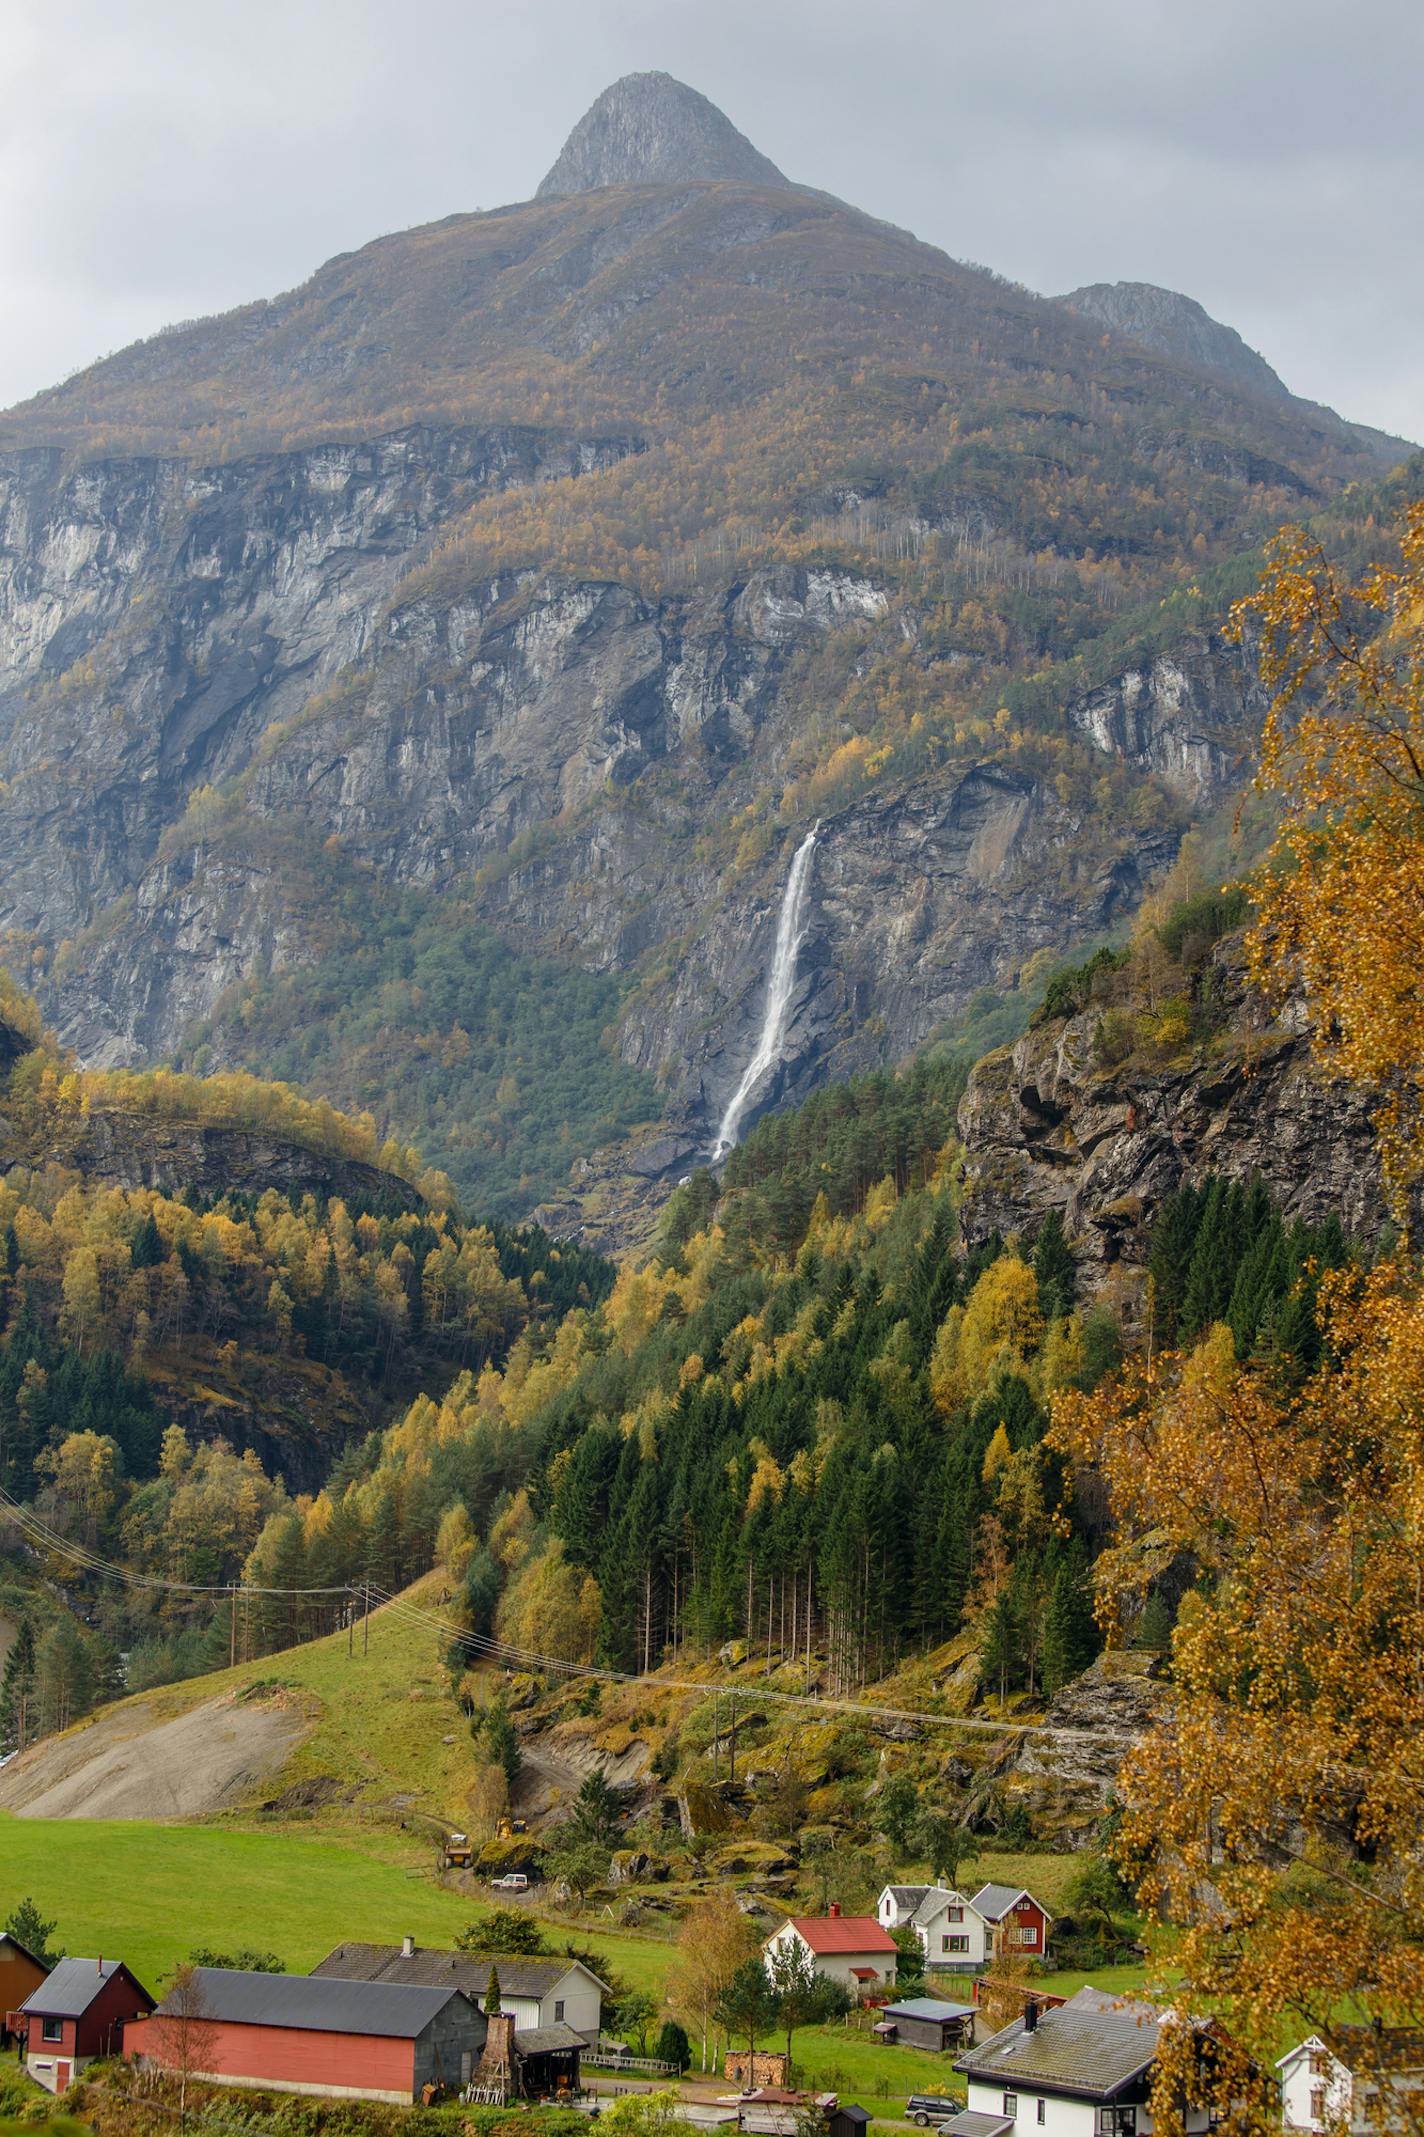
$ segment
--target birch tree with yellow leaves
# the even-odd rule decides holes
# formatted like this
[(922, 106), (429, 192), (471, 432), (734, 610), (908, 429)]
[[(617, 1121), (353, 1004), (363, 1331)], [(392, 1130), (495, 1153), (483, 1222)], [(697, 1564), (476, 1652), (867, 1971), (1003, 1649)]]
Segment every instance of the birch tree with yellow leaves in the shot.
[[(1403, 1248), (1371, 1268), (1331, 1272), (1320, 1281), (1323, 1363), (1304, 1381), (1276, 1360), (1241, 1367), (1225, 1330), (1209, 1333), (1194, 1352), (1140, 1361), (1090, 1395), (1058, 1395), (1051, 1437), (1079, 1466), (1098, 1469), (1109, 1491), (1116, 1536), (1097, 1564), (1098, 1611), (1110, 1636), (1124, 1637), (1145, 1602), (1147, 1568), (1180, 1551), (1198, 1569), (1171, 1639), (1172, 1710), (1123, 1768), (1119, 1851), (1165, 1941), (1178, 2012), (1217, 2022), (1213, 2037), (1185, 2024), (1165, 2028), (1153, 2101), (1158, 2130), (1181, 2131), (1183, 2103), (1208, 2095), (1229, 2129), (1262, 2129), (1278, 2119), (1266, 2078), (1286, 2043), (1315, 2033), (1383, 2092), (1382, 2120), (1402, 2129), (1424, 2126), (1424, 2093), (1400, 2081), (1396, 2027), (1424, 2027), (1424, 1292), (1417, 1256)], [(1294, 530), (1280, 536), (1260, 592), (1238, 609), (1238, 627), (1259, 629), (1273, 704), (1260, 781), (1284, 805), (1274, 851), (1256, 890), (1253, 969), (1269, 995), (1304, 994), (1322, 1067), (1378, 1090), (1381, 1151), (1401, 1211), (1424, 1151), (1424, 505), (1406, 513), (1398, 562), (1342, 587), (1319, 550)]]

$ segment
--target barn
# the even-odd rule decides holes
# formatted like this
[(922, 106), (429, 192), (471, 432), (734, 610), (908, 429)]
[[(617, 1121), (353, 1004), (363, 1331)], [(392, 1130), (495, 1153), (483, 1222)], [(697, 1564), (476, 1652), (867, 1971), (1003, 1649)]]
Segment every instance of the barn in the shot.
[(151, 2017), (125, 2028), (124, 2053), (146, 2064), (173, 2067), (186, 2062), (189, 2074), (228, 2085), (406, 2104), (417, 2101), (427, 2084), (457, 2088), (469, 2080), (486, 2031), (481, 2016), (460, 1989), (200, 1968), (193, 1970), (192, 1989), (180, 2004), (172, 1993)]

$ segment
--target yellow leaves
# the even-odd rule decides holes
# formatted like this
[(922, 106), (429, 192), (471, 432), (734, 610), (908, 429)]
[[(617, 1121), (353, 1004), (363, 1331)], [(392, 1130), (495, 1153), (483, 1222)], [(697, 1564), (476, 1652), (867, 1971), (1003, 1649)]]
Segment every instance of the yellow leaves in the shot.
[(946, 1414), (985, 1391), (1004, 1372), (1024, 1372), (1043, 1335), (1043, 1320), (1038, 1301), (1037, 1281), (1031, 1269), (1016, 1256), (1004, 1255), (981, 1274), (966, 1305), (951, 1308), (939, 1330), (930, 1362), (930, 1386), (936, 1405)]
[(1260, 635), (1262, 675), (1275, 697), (1266, 727), (1259, 786), (1281, 801), (1279, 830), (1258, 887), (1259, 919), (1247, 944), (1253, 976), (1269, 999), (1282, 1003), (1298, 987), (1311, 1010), (1313, 1046), (1323, 1067), (1382, 1094), (1377, 1118), (1387, 1170), (1401, 1212), (1408, 1180), (1424, 1166), (1424, 619), (1424, 502), (1407, 507), (1400, 528), (1401, 568), (1373, 567), (1352, 585), (1340, 581), (1322, 550), (1297, 527), (1282, 530), (1260, 590), (1232, 611), (1237, 638)]

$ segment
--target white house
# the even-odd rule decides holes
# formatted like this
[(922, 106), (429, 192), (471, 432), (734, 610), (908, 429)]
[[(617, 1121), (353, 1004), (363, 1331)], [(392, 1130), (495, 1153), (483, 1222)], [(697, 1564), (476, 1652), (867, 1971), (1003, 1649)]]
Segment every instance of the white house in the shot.
[(847, 1987), (853, 1995), (862, 1996), (895, 1983), (898, 1950), (890, 1934), (875, 1916), (845, 1916), (835, 1902), (825, 1917), (793, 1917), (776, 1930), (763, 1944), (763, 1962), (770, 1974), (774, 1957), (784, 1949), (799, 1946), (808, 1955), (815, 1970)]
[(1278, 2060), (1284, 2129), (1324, 2137), (1328, 2131), (1401, 2128), (1409, 2121), (1417, 2127), (1417, 2114), (1407, 2115), (1401, 2106), (1379, 2105), (1380, 2088), (1415, 2094), (1424, 2088), (1424, 2034), (1415, 2029), (1349, 2025), (1336, 2028), (1336, 2037), (1344, 2055), (1337, 2054), (1317, 2036), (1310, 2036)]
[(971, 1900), (958, 1890), (939, 1887), (928, 1887), (912, 1919), (912, 1926), (923, 1949), (927, 1966), (969, 1971), (983, 1969), (991, 1955), (993, 1929)]
[[(1116, 1998), (1087, 1986), (1060, 2007), (1042, 2010), (1030, 1995), (1023, 2017), (957, 2058), (953, 2067), (968, 2078), (968, 2109), (942, 2126), (949, 2137), (1106, 2137), (1150, 2137), (1149, 2090), (1161, 2026), (1170, 2014), (1148, 2003)], [(1207, 2132), (1211, 2119), (1205, 2107), (1187, 2109), (1186, 2126), (1189, 2133)]]
[(430, 1950), (407, 1937), (401, 1946), (350, 1943), (339, 1946), (313, 1970), (317, 1975), (424, 1985), (449, 1984), (463, 1990), (478, 2008), (482, 2007), (492, 1968), (498, 1975), (501, 2011), (514, 2019), (517, 2034), (566, 2024), (591, 2046), (598, 2042), (605, 1985), (583, 1963), (565, 1958), (538, 1958)]
[(884, 1929), (890, 1934), (910, 1922), (926, 1896), (936, 1890), (934, 1886), (915, 1884), (911, 1885), (888, 1885), (881, 1891), (876, 1910), (877, 1918)]

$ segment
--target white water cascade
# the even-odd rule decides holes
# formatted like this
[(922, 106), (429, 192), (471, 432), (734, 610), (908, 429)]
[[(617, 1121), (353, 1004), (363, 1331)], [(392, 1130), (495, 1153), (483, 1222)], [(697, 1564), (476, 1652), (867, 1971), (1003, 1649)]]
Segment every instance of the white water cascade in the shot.
[(807, 897), (819, 820), (796, 850), (787, 879), (780, 910), (762, 1024), (757, 1044), (719, 1125), (710, 1162), (719, 1163), (737, 1143), (741, 1123), (760, 1086), (779, 1061), (787, 1025), (799, 951), (805, 938)]

